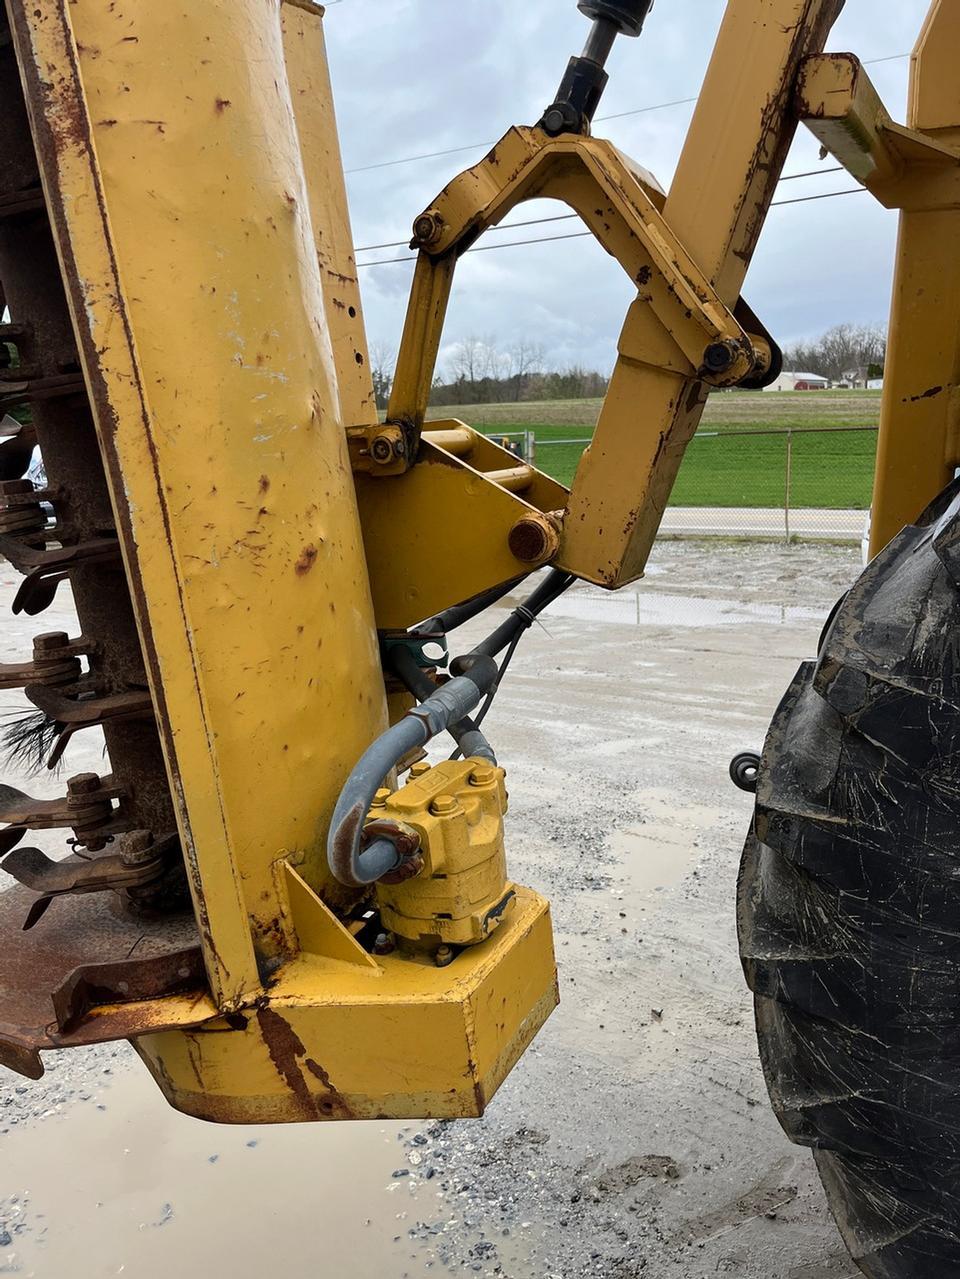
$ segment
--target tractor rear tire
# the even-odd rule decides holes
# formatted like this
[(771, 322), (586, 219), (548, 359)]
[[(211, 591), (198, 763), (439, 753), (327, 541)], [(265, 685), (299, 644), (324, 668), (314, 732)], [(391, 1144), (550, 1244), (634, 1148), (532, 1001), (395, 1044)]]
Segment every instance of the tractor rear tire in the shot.
[(818, 659), (801, 667), (772, 721), (759, 772), (755, 817), (744, 854), (737, 894), (742, 964), (754, 996), (761, 1058), (774, 1111), (792, 1141), (811, 1147), (843, 1239), (862, 1272), (874, 1279), (960, 1279), (960, 484), (955, 483), (872, 563), (842, 602), (822, 638)]

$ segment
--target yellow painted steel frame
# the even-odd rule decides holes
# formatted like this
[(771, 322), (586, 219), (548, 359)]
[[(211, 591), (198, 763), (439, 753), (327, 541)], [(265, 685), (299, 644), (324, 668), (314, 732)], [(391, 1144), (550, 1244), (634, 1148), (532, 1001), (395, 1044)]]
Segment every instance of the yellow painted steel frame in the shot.
[[(5, 0), (143, 644), (214, 1005), (178, 1006), (177, 1029), (129, 1035), (174, 1106), (221, 1122), (479, 1114), (557, 1000), (548, 904), (519, 886), (491, 935), (441, 969), (413, 950), (372, 957), (343, 922), (349, 900), (332, 884), (322, 852), (332, 808), (348, 770), (387, 721), (373, 601), (383, 604), (398, 527), (430, 537), (434, 495), (445, 471), (459, 478), (443, 498), (452, 523), (457, 492), (476, 491), (478, 519), (456, 558), (433, 563), (450, 600), (518, 574), (499, 542), (523, 516), (535, 523), (562, 503), (565, 491), (453, 423), (443, 425), (415, 468), (395, 478), (352, 477), (347, 431), (374, 426), (356, 287), (319, 30), (321, 10), (307, 0), (186, 0), (124, 6), (105, 0)], [(678, 464), (707, 397), (702, 347), (722, 343), (731, 355), (720, 384), (753, 367), (756, 345), (732, 315), (793, 131), (796, 70), (822, 46), (840, 0), (767, 0), (731, 0), (670, 196), (605, 144), (512, 130), (498, 152), (448, 190), (447, 203), (476, 206), (490, 223), (537, 190), (571, 201), (638, 283), (599, 428), (568, 500), (558, 561), (610, 587), (641, 572)], [(452, 266), (472, 235), (469, 228), (445, 249), (424, 249), (393, 407), (417, 431)], [(457, 844), (457, 865), (503, 883), (499, 841)], [(428, 601), (414, 577), (389, 599), (398, 623)], [(501, 501), (492, 554), (483, 517), (493, 494)], [(415, 575), (420, 541), (391, 571)], [(395, 900), (416, 929), (417, 901)], [(92, 1010), (109, 1027), (116, 1010)]]
[[(548, 904), (522, 888), (488, 944), (467, 949), (446, 969), (400, 953), (373, 960), (331, 908), (353, 901), (330, 878), (324, 851), (330, 814), (349, 769), (387, 723), (384, 685), (340, 395), (349, 397), (354, 423), (371, 411), (363, 381), (335, 375), (364, 353), (362, 330), (339, 319), (333, 341), (327, 313), (340, 301), (350, 322), (350, 275), (334, 268), (344, 250), (338, 199), (323, 177), (340, 166), (326, 124), (314, 111), (321, 11), (304, 0), (196, 0), (123, 6), (105, 0), (6, 0), (44, 186), (103, 455), (180, 827), (212, 1000), (177, 1001), (166, 1031), (157, 1000), (139, 1024), (108, 1007), (90, 1010), (91, 1036), (109, 1039), (114, 1021), (129, 1035), (172, 1104), (199, 1117), (226, 1122), (425, 1115), (477, 1115), (557, 1001)], [(316, 242), (314, 218), (331, 223)]]
[(859, 62), (848, 54), (813, 59), (804, 67), (799, 86), (799, 112), (827, 149), (885, 206), (902, 210), (884, 389), (871, 534), (871, 554), (878, 552), (940, 492), (960, 467), (960, 81), (956, 69), (960, 48), (960, 8), (951, 0), (935, 0), (912, 58), (908, 128), (894, 124)]
[[(796, 126), (792, 93), (802, 60), (820, 50), (840, 6), (837, 0), (774, 0), (759, 15), (752, 0), (730, 0), (714, 55), (670, 194), (665, 197), (652, 178), (605, 142), (573, 135), (552, 139), (539, 130), (512, 129), (479, 165), (456, 178), (414, 225), (421, 248), (387, 421), (422, 425), (457, 259), (522, 200), (551, 197), (567, 203), (639, 286), (621, 336), (617, 364), (592, 444), (583, 456), (566, 509), (555, 565), (611, 589), (641, 576), (688, 441), (697, 428), (710, 387), (735, 385), (769, 360), (769, 349), (741, 329), (733, 312)], [(729, 348), (729, 362), (718, 373), (705, 366), (706, 349), (717, 344)]]

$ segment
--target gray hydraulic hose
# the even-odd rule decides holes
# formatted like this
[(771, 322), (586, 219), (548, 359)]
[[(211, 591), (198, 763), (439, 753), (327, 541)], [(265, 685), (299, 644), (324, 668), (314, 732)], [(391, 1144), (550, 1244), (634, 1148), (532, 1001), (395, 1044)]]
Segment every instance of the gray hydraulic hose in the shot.
[[(438, 687), (417, 663), (410, 650), (403, 646), (396, 646), (390, 654), (390, 663), (393, 671), (420, 702), (426, 701), (436, 692)], [(447, 725), (447, 730), (456, 742), (460, 752), (465, 758), (480, 757), (496, 767), (497, 760), (492, 748), (484, 735), (470, 717)], [(467, 669), (461, 674), (470, 674)]]
[(378, 838), (361, 852), (362, 831), (375, 795), (386, 777), (407, 754), (424, 745), (451, 724), (460, 722), (477, 706), (496, 681), (498, 670), (492, 659), (481, 659), (472, 664), (469, 673), (448, 682), (375, 741), (361, 758), (348, 779), (336, 804), (328, 836), (327, 853), (330, 870), (338, 881), (350, 887), (363, 887), (374, 883), (401, 865), (405, 858), (389, 838)]

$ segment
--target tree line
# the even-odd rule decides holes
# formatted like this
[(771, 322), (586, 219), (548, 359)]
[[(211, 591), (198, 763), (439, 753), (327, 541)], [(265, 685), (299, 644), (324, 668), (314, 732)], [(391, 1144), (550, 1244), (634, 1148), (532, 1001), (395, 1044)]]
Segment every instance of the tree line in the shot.
[(850, 379), (861, 386), (869, 380), (882, 377), (886, 358), (887, 334), (883, 326), (859, 326), (848, 324), (839, 324), (812, 341), (795, 343), (784, 349), (784, 367), (786, 371), (814, 373), (837, 383)]
[[(521, 338), (508, 346), (501, 346), (491, 337), (470, 336), (457, 343), (450, 351), (433, 384), (430, 403), (435, 406), (583, 399), (601, 397), (607, 392), (609, 376), (576, 364), (563, 369), (548, 369), (545, 348), (538, 342)], [(815, 373), (837, 383), (851, 378), (861, 385), (873, 378), (882, 378), (886, 354), (887, 336), (884, 327), (839, 324), (813, 340), (794, 343), (784, 349), (784, 368), (789, 371)], [(371, 346), (371, 368), (378, 407), (386, 408), (393, 382), (396, 353), (380, 342)]]
[[(610, 379), (601, 372), (576, 365), (561, 369), (547, 369), (544, 346), (531, 340), (519, 339), (508, 347), (502, 347), (492, 338), (470, 336), (453, 347), (433, 383), (430, 402), (435, 407), (456, 405), (594, 398), (605, 394)], [(386, 408), (393, 380), (395, 355), (380, 343), (371, 346), (371, 366), (378, 407)]]

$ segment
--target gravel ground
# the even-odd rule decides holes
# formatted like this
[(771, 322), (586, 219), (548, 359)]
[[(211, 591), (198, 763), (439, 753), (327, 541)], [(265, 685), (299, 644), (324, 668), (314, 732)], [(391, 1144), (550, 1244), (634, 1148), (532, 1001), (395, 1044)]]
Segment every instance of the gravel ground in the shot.
[[(738, 859), (751, 804), (727, 779), (727, 761), (740, 749), (759, 747), (770, 715), (800, 660), (812, 654), (825, 613), (859, 571), (853, 548), (661, 543), (646, 581), (616, 597), (579, 586), (533, 629), (487, 725), (507, 770), (511, 799), (508, 839), (512, 875), (551, 896), (563, 1003), (480, 1122), (219, 1130), (168, 1112), (126, 1045), (50, 1056), (47, 1077), (36, 1086), (0, 1073), (0, 1272), (58, 1278), (68, 1264), (79, 1279), (112, 1274), (206, 1276), (216, 1264), (245, 1279), (280, 1261), (290, 1275), (410, 1276), (478, 1274), (520, 1279), (700, 1279), (722, 1273), (749, 1279), (815, 1279), (855, 1275), (831, 1222), (808, 1153), (788, 1146), (767, 1106), (734, 938), (734, 896)], [(248, 1218), (264, 1223), (264, 1254), (243, 1228)], [(9, 625), (11, 652), (37, 624)]]

